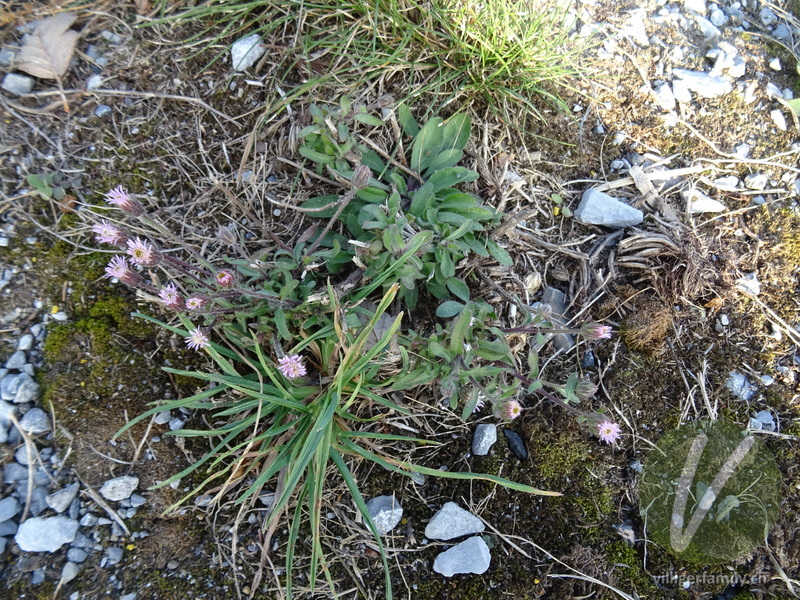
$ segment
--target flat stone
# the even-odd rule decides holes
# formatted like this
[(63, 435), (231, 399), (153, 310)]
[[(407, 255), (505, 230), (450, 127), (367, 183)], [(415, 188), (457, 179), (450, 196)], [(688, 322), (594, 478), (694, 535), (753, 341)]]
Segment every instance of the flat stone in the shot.
[(488, 570), (491, 560), (491, 556), (489, 548), (481, 537), (476, 536), (461, 543), (440, 554), (435, 558), (433, 567), (434, 571), (448, 577), (458, 574), (465, 574), (470, 573), (481, 574)]
[(15, 374), (7, 373), (0, 381), (0, 399), (7, 401), (13, 401), (21, 383), (20, 378), (23, 374)]
[(164, 411), (160, 412), (155, 416), (154, 421), (155, 424), (161, 425), (169, 423), (171, 419), (171, 413), (168, 409)]
[(17, 409), (14, 405), (4, 401), (0, 400), (0, 427), (7, 428), (12, 424), (11, 415), (16, 416)]
[(722, 96), (732, 91), (733, 87), (729, 81), (720, 76), (712, 76), (703, 72), (681, 69), (673, 69), (673, 74), (690, 90), (701, 97), (708, 98), (714, 98)]
[(716, 9), (710, 14), (709, 19), (712, 24), (717, 27), (722, 27), (727, 22), (727, 18), (724, 12), (720, 9)]
[(736, 280), (735, 284), (737, 288), (747, 293), (754, 295), (760, 295), (760, 283), (757, 276), (757, 273), (753, 272), (745, 275), (742, 277)]
[(748, 401), (754, 396), (757, 391), (756, 387), (752, 384), (751, 384), (746, 375), (736, 371), (732, 371), (726, 381), (725, 386), (729, 390), (742, 401)]
[(483, 456), (487, 455), (491, 447), (497, 440), (497, 428), (495, 424), (478, 424), (473, 435), (472, 446), (472, 454), (478, 456)]
[(25, 334), (19, 339), (18, 344), (18, 351), (28, 351), (33, 347), (34, 337), (32, 334)]
[(403, 510), (398, 500), (394, 496), (386, 495), (373, 498), (366, 503), (367, 510), (379, 533), (383, 535), (392, 530), (402, 520)]
[(21, 511), (21, 506), (18, 500), (12, 497), (7, 497), (0, 500), (0, 522), (4, 522), (12, 518)]
[(110, 547), (106, 549), (107, 566), (112, 566), (118, 564), (122, 560), (124, 552), (122, 548), (118, 547)]
[(30, 513), (34, 516), (38, 516), (44, 512), (48, 507), (46, 499), (48, 492), (47, 488), (40, 486), (35, 486), (31, 494)]
[(6, 361), (5, 368), (11, 370), (22, 370), (25, 365), (27, 361), (26, 355), (24, 351), (18, 350)]
[(30, 77), (14, 73), (8, 73), (5, 76), (0, 87), (12, 94), (19, 95), (27, 94), (31, 92), (35, 81)]
[(49, 432), (51, 428), (48, 415), (41, 408), (33, 408), (24, 414), (22, 418), (19, 421), (19, 426), (21, 430), (29, 434), (40, 434)]
[(713, 182), (714, 187), (720, 190), (725, 191), (738, 191), (740, 182), (739, 178), (733, 175), (716, 178)]
[(654, 89), (655, 98), (658, 104), (664, 111), (671, 111), (676, 107), (677, 103), (675, 96), (673, 93), (672, 89), (668, 83), (663, 83)]
[(17, 404), (23, 404), (33, 402), (39, 397), (40, 391), (40, 387), (38, 383), (34, 381), (30, 374), (26, 372), (20, 374), (17, 383), (17, 389), (13, 401)]
[(430, 539), (447, 540), (484, 531), (484, 523), (479, 519), (453, 502), (447, 502), (433, 517), (426, 527), (424, 536)]
[(791, 39), (791, 30), (784, 24), (780, 24), (775, 27), (772, 34), (775, 38), (780, 39), (785, 41)]
[(11, 536), (15, 535), (18, 529), (17, 523), (11, 520), (10, 520), (0, 522), (0, 536)]
[(14, 462), (6, 465), (3, 472), (3, 479), (6, 484), (11, 484), (20, 481), (27, 481), (28, 477), (28, 468)]
[(727, 208), (725, 204), (711, 198), (695, 189), (680, 193), (681, 195), (688, 204), (689, 210), (692, 214), (725, 212)]
[(683, 0), (683, 5), (686, 10), (694, 12), (702, 15), (706, 13), (707, 9), (705, 0)]
[(0, 49), (0, 66), (9, 67), (12, 63), (17, 57), (19, 52), (19, 48), (6, 48)]
[(148, 501), (144, 497), (138, 494), (132, 494), (130, 497), (130, 501), (131, 507), (137, 508), (145, 504)]
[(697, 26), (702, 33), (707, 42), (715, 40), (721, 36), (721, 31), (710, 21), (704, 17), (699, 16), (695, 16), (694, 19)]
[(240, 72), (249, 68), (259, 60), (266, 50), (265, 45), (261, 43), (261, 36), (257, 34), (251, 34), (235, 42), (231, 47), (231, 59), (234, 70)]
[(766, 189), (769, 183), (769, 179), (767, 175), (762, 173), (754, 173), (746, 176), (744, 180), (745, 187), (752, 190), (762, 190)]
[(87, 552), (79, 548), (70, 548), (67, 552), (67, 559), (72, 562), (77, 563), (81, 563), (85, 561), (88, 556)]
[(76, 482), (62, 489), (47, 496), (46, 499), (48, 506), (58, 513), (61, 513), (68, 509), (70, 505), (77, 495), (79, 488), (79, 483)]
[(15, 537), (15, 541), (23, 551), (32, 552), (55, 552), (64, 545), (74, 541), (79, 526), (78, 522), (62, 516), (44, 518), (36, 517), (28, 519), (21, 524)]
[(105, 498), (112, 501), (117, 501), (129, 498), (133, 492), (137, 487), (139, 483), (139, 478), (132, 476), (123, 476), (106, 481), (100, 489), (100, 494)]
[(574, 218), (581, 223), (586, 224), (600, 225), (613, 228), (621, 228), (640, 224), (644, 217), (642, 212), (602, 192), (592, 189), (588, 189), (583, 193), (581, 202), (574, 212)]
[(779, 109), (775, 109), (770, 112), (770, 116), (773, 122), (780, 131), (786, 131), (787, 127), (786, 121), (782, 111)]
[(176, 431), (182, 429), (185, 424), (185, 420), (175, 417), (177, 418), (172, 418), (169, 422), (168, 426), (171, 431)]
[[(94, 113), (97, 118), (102, 118), (112, 113), (112, 109), (109, 105), (101, 104), (96, 107)], [(55, 315), (52, 316), (55, 318)]]

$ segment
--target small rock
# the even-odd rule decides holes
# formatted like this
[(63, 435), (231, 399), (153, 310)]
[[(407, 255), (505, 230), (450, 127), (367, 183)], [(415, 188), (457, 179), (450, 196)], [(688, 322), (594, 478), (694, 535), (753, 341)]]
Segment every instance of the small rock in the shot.
[(780, 24), (775, 27), (772, 34), (775, 38), (786, 41), (791, 39), (791, 32), (789, 28), (784, 24)]
[(119, 547), (110, 547), (106, 549), (107, 565), (112, 566), (118, 564), (122, 560), (123, 556), (123, 549)]
[(705, 18), (698, 15), (694, 17), (695, 22), (698, 28), (702, 33), (707, 42), (715, 40), (721, 36), (721, 32), (712, 22)]
[(111, 44), (119, 44), (122, 42), (122, 38), (118, 34), (105, 30), (101, 31), (101, 36)]
[(4, 428), (8, 428), (12, 423), (11, 416), (16, 416), (17, 409), (14, 405), (4, 401), (0, 400), (0, 427)]
[(79, 548), (70, 548), (67, 552), (67, 559), (72, 562), (77, 563), (81, 563), (85, 561), (88, 556), (87, 552)]
[(166, 568), (170, 570), (174, 570), (178, 569), (180, 563), (176, 560), (172, 559), (167, 563)]
[(426, 527), (424, 536), (430, 539), (447, 540), (471, 534), (482, 532), (485, 527), (484, 523), (479, 519), (453, 502), (447, 502), (432, 518)]
[(67, 562), (62, 569), (61, 578), (61, 583), (67, 583), (75, 579), (79, 573), (79, 569), (78, 565), (73, 562)]
[(25, 352), (20, 350), (14, 353), (7, 361), (4, 368), (11, 370), (22, 370), (25, 365), (27, 361)]
[(80, 521), (80, 525), (86, 527), (91, 527), (95, 526), (98, 522), (98, 517), (92, 513), (87, 513), (82, 517)]
[(164, 410), (166, 411), (159, 412), (154, 419), (154, 423), (160, 425), (166, 424), (170, 422), (171, 418), (171, 412), (168, 410)]
[(476, 536), (461, 543), (440, 554), (435, 558), (433, 566), (434, 571), (448, 577), (458, 574), (464, 574), (469, 573), (482, 574), (490, 567), (491, 557), (489, 548), (481, 537)]
[(725, 212), (728, 208), (724, 204), (711, 198), (695, 189), (692, 189), (686, 192), (680, 192), (683, 199), (688, 202), (689, 210), (692, 214)]
[(102, 118), (112, 113), (112, 109), (110, 106), (103, 104), (100, 105), (98, 105), (94, 112), (95, 116), (99, 118)]
[(18, 529), (17, 524), (11, 520), (7, 520), (0, 522), (0, 536), (11, 536), (15, 535)]
[(781, 62), (779, 58), (776, 57), (769, 61), (769, 67), (774, 71), (778, 72), (782, 70)]
[(130, 497), (130, 504), (132, 508), (137, 508), (144, 505), (147, 501), (144, 497), (138, 494), (132, 494)]
[(775, 379), (769, 375), (764, 374), (760, 377), (762, 384), (763, 385), (767, 387), (771, 386), (774, 383)]
[(2, 83), (0, 86), (1, 87), (8, 92), (15, 95), (21, 95), (31, 93), (34, 83), (33, 79), (27, 76), (14, 73), (7, 73), (4, 78)]
[(747, 143), (743, 143), (736, 146), (734, 153), (738, 158), (745, 159), (749, 156), (751, 149), (750, 145), (746, 144)]
[(26, 413), (19, 421), (19, 426), (21, 430), (29, 434), (35, 435), (50, 432), (50, 425), (49, 418), (45, 412), (39, 408), (33, 408)]
[(720, 177), (713, 181), (713, 185), (718, 189), (724, 191), (737, 191), (739, 186), (740, 182), (739, 178), (733, 175)]
[(581, 202), (574, 212), (574, 217), (579, 223), (598, 225), (614, 228), (621, 228), (640, 224), (644, 217), (642, 212), (602, 192), (592, 189), (588, 189), (583, 193)]
[(62, 516), (44, 518), (38, 517), (30, 518), (21, 524), (14, 540), (24, 552), (55, 552), (65, 544), (72, 542), (75, 538), (78, 530), (78, 522)]
[(759, 12), (759, 18), (762, 24), (766, 27), (770, 27), (778, 21), (778, 18), (775, 13), (768, 8), (769, 7), (763, 6)]
[(528, 452), (521, 436), (515, 431), (504, 427), (503, 432), (506, 438), (509, 450), (520, 460), (527, 460), (528, 456)]
[(769, 180), (766, 174), (760, 173), (754, 173), (746, 176), (744, 180), (745, 187), (752, 190), (763, 190), (767, 188)]
[(0, 50), (0, 66), (7, 67), (11, 66), (12, 62), (16, 59), (19, 52), (19, 48), (5, 48)]
[(384, 495), (373, 498), (366, 503), (367, 510), (379, 534), (384, 535), (393, 529), (402, 520), (403, 510), (397, 499), (394, 496)]
[(135, 592), (131, 592), (133, 593), (129, 593), (122, 596), (120, 596), (119, 600), (137, 600), (137, 593)]
[(30, 512), (33, 516), (37, 516), (44, 512), (48, 507), (46, 500), (48, 493), (47, 487), (35, 486), (31, 494)]
[(749, 381), (745, 375), (736, 371), (732, 371), (726, 381), (725, 386), (728, 389), (742, 401), (748, 401), (754, 396), (757, 390)]
[(715, 9), (710, 15), (709, 19), (712, 24), (717, 27), (723, 27), (727, 21), (727, 17), (723, 11), (719, 9)]
[(706, 73), (682, 69), (673, 69), (673, 72), (688, 89), (700, 96), (706, 98), (714, 98), (722, 96), (730, 92), (733, 88), (732, 84), (727, 80), (719, 76), (711, 76)]
[(28, 477), (28, 468), (16, 463), (10, 463), (5, 466), (3, 473), (3, 479), (6, 484), (11, 484), (20, 481), (27, 481)]
[(39, 585), (44, 582), (45, 578), (45, 574), (43, 569), (38, 568), (32, 571), (31, 578), (31, 585), (35, 586)]
[(753, 295), (760, 295), (760, 283), (758, 280), (757, 273), (753, 272), (746, 275), (736, 280), (735, 285), (740, 290)]
[(117, 501), (129, 498), (133, 492), (138, 486), (139, 482), (139, 478), (132, 476), (122, 476), (106, 481), (100, 489), (100, 494), (105, 498), (112, 501)]
[(497, 439), (497, 427), (493, 424), (478, 424), (473, 435), (472, 446), (472, 454), (478, 456), (483, 456), (487, 455), (490, 449)]
[(786, 121), (782, 111), (779, 109), (775, 109), (770, 112), (770, 116), (777, 128), (782, 131), (786, 131), (787, 127)]
[(670, 86), (667, 82), (655, 87), (654, 91), (657, 102), (662, 109), (666, 111), (671, 111), (676, 107), (677, 103), (676, 99)]
[(40, 391), (40, 385), (35, 381), (33, 379), (29, 373), (25, 372), (26, 373), (21, 373), (16, 381), (16, 392), (13, 399), (15, 404), (26, 404), (34, 401), (39, 397)]
[(19, 339), (18, 346), (18, 351), (27, 351), (31, 349), (33, 345), (34, 340), (34, 336), (31, 334), (25, 334)]
[(249, 68), (265, 53), (266, 49), (265, 45), (261, 43), (261, 37), (257, 34), (252, 34), (235, 42), (231, 47), (231, 59), (234, 70), (240, 72)]
[(185, 420), (177, 418), (172, 418), (169, 422), (169, 429), (172, 431), (180, 430), (185, 425)]
[(761, 425), (761, 429), (768, 431), (774, 432), (776, 429), (774, 418), (771, 412), (766, 410), (762, 410), (756, 414), (755, 418)]
[(698, 14), (703, 15), (706, 13), (707, 9), (705, 0), (684, 0), (683, 5), (686, 10), (694, 12)]
[(75, 498), (79, 489), (79, 483), (76, 482), (62, 489), (47, 496), (46, 501), (48, 506), (58, 513), (64, 512), (69, 506)]
[(21, 510), (21, 506), (17, 499), (12, 497), (7, 497), (0, 500), (0, 523), (7, 521), (15, 516)]
[(778, 86), (771, 82), (767, 82), (765, 90), (766, 94), (769, 99), (783, 98), (783, 92)]
[[(86, 87), (87, 91), (98, 89), (102, 87), (104, 80), (102, 76), (98, 74), (94, 74), (87, 79), (86, 83)], [(101, 116), (100, 114), (96, 116)]]

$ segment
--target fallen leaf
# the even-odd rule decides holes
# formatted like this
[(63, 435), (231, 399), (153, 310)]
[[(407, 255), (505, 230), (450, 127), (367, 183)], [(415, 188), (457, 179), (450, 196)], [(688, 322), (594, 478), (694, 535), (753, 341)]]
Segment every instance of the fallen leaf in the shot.
[(149, 0), (133, 0), (138, 14), (143, 16), (149, 14), (152, 10), (152, 6)]
[(45, 79), (58, 79), (64, 75), (71, 59), (79, 36), (79, 32), (68, 29), (77, 20), (75, 15), (71, 13), (60, 13), (37, 22), (35, 30), (27, 39), (19, 54), (17, 68), (33, 76)]

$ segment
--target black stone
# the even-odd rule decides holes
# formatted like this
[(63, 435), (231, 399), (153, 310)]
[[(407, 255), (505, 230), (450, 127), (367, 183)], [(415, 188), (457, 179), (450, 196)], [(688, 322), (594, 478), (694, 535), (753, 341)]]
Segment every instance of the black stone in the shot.
[(504, 428), (503, 432), (508, 444), (510, 450), (519, 460), (526, 460), (529, 455), (522, 438), (517, 432), (511, 429)]

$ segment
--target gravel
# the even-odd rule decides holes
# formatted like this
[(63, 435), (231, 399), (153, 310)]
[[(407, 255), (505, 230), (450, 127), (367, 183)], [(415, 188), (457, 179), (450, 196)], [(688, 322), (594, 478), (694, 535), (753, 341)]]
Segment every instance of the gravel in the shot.
[(453, 502), (447, 502), (433, 517), (426, 527), (425, 532), (425, 537), (438, 540), (447, 540), (484, 531), (485, 527), (484, 523), (479, 519)]

